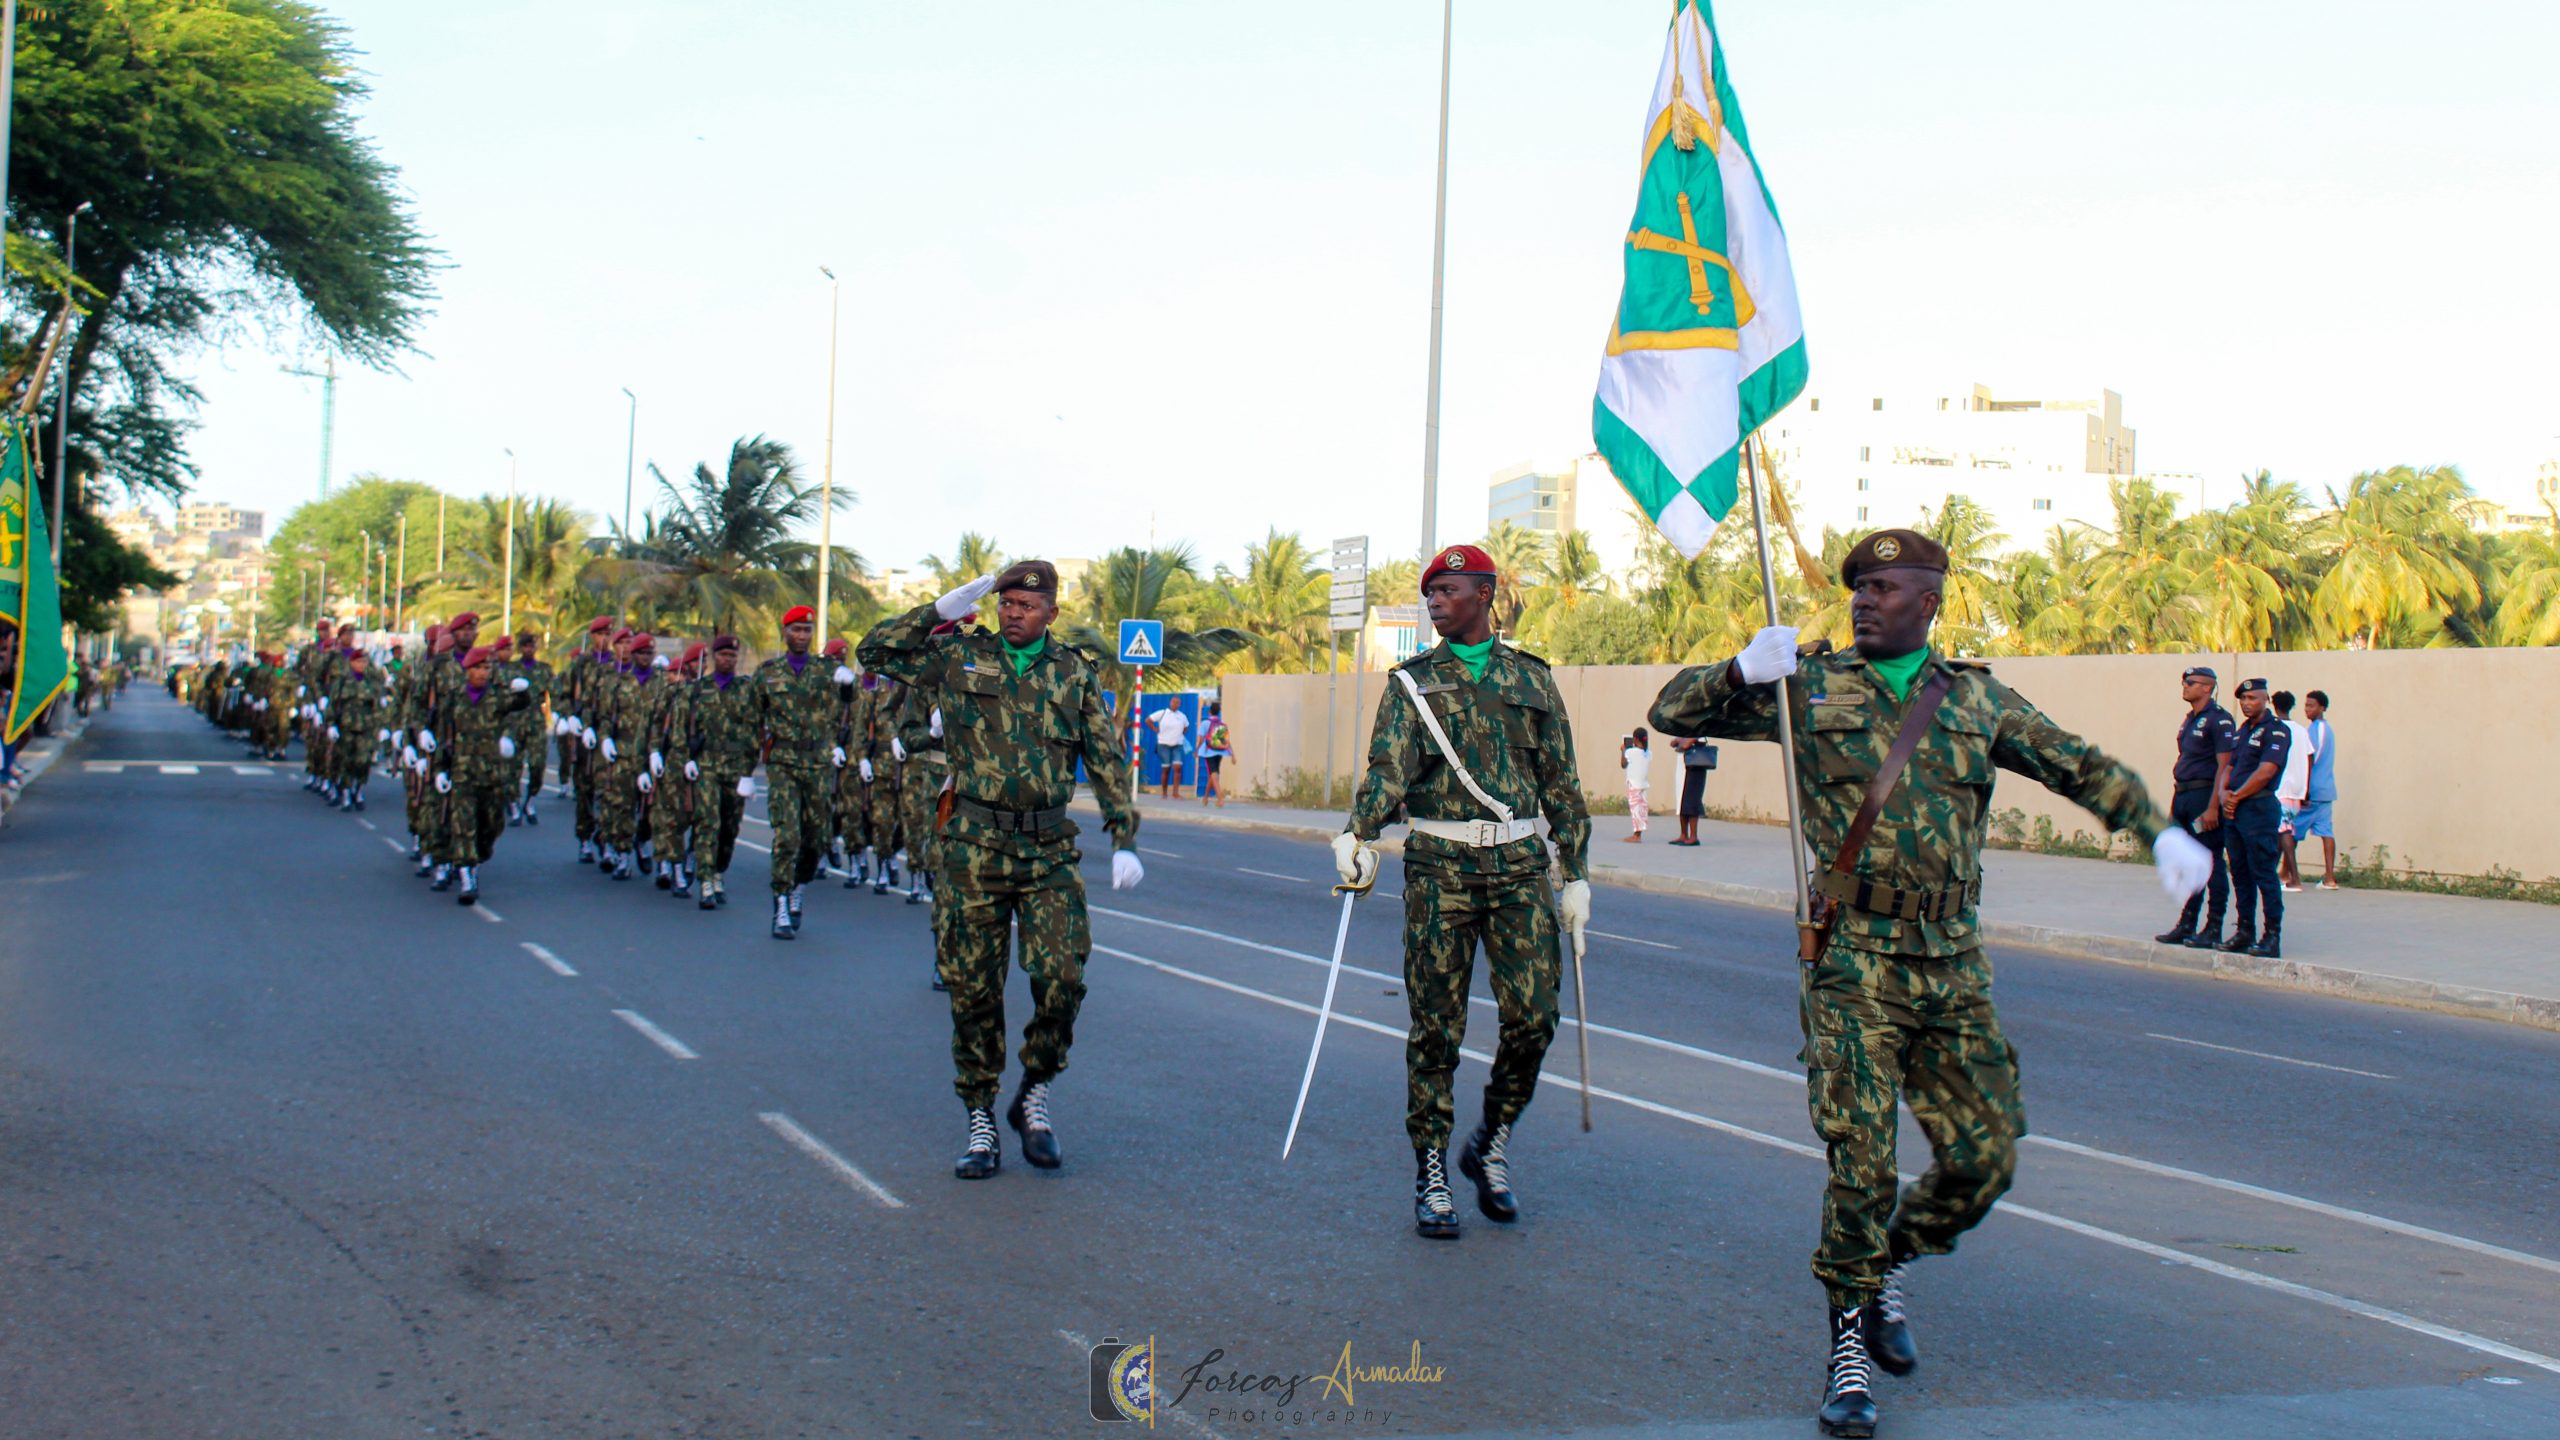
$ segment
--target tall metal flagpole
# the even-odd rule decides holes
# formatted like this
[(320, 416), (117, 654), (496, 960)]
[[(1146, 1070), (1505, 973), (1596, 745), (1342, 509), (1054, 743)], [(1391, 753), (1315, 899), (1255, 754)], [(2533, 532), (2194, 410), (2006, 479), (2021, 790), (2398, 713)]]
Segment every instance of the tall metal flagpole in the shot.
[[(51, 558), (58, 571), (60, 565), (65, 504), (65, 478), (67, 474), (67, 426), (73, 374), (73, 364), (66, 358), (58, 392), (55, 432), (55, 460), (52, 493), (51, 536)], [(65, 266), (67, 272), (76, 279), (77, 226), (80, 215), (93, 209), (92, 202), (84, 201), (69, 213), (66, 225)]]
[(1427, 557), (1436, 549), (1437, 473), (1439, 454), (1448, 145), (1454, 0), (1444, 0), (1444, 24), (1437, 167), (1422, 509), (1418, 557)]
[(622, 532), (626, 546), (630, 543), (633, 478), (636, 455), (636, 394), (627, 387), (621, 387), (621, 392), (629, 399), (626, 445), (626, 475), (625, 502), (622, 518)]
[(505, 452), (511, 462), (503, 544), (502, 619), (501, 636), (513, 636), (512, 613), (513, 547), (514, 540), (517, 485), (517, 459), (514, 451), (508, 447)]
[(831, 268), (821, 265), (821, 271), (830, 280), (831, 290), (826, 445), (822, 470), (822, 498), (818, 593), (813, 644), (823, 648), (827, 628), (831, 572), (832, 471), (837, 407), (837, 364), (840, 309), (840, 283)]
[[(1803, 830), (1796, 749), (1792, 737), (1792, 720), (1784, 684), (1780, 683), (1777, 725), (1791, 845), (1790, 868), (1794, 881), (1796, 921), (1801, 933), (1812, 926), (1807, 853)], [(1764, 597), (1765, 623), (1773, 626), (1780, 623), (1762, 496), (1762, 474), (1756, 430), (1744, 440), (1744, 459), (1750, 490), (1753, 524)]]
[(393, 597), (393, 631), (399, 632), (405, 600), (405, 567), (406, 515), (405, 510), (399, 519), (398, 547)]

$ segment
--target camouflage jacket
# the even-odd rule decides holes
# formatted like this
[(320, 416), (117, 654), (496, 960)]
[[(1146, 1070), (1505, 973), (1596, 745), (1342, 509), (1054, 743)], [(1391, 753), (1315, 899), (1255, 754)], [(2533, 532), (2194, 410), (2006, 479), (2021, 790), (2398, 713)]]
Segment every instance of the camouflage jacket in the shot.
[(467, 677), (456, 655), (450, 651), (443, 655), (433, 657), (419, 666), (419, 677), (412, 698), (412, 726), (416, 731), (433, 731), (441, 751), (445, 737), (442, 723), (444, 710), (454, 696), (461, 694), (467, 687)]
[[(1481, 680), (1475, 679), (1445, 641), (1397, 668), (1412, 675), (1460, 759), (1484, 791), (1508, 805), (1517, 821), (1546, 816), (1560, 871), (1567, 881), (1587, 879), (1590, 819), (1579, 783), (1569, 718), (1546, 661), (1497, 641)], [(1467, 822), (1495, 818), (1460, 782), (1423, 724), (1401, 682), (1389, 679), (1379, 705), (1365, 772), (1354, 800), (1349, 829), (1370, 841), (1401, 817)], [(1547, 849), (1535, 835), (1487, 848), (1415, 833), (1404, 842), (1406, 865), (1453, 875), (1516, 876), (1544, 871)]]
[[(1926, 893), (1978, 880), (1996, 767), (2017, 772), (2086, 807), (2108, 827), (2149, 841), (2164, 825), (2135, 772), (2057, 725), (1979, 665), (1933, 657), (1913, 683), (1913, 695), (1939, 669), (1951, 673), (1955, 681), (1910, 765), (1888, 795), (1855, 873), (1882, 884)], [(1855, 651), (1806, 656), (1787, 691), (1797, 756), (1805, 833), (1816, 867), (1829, 868), (1908, 710)], [(1650, 712), (1651, 724), (1666, 736), (1774, 741), (1777, 687), (1734, 684), (1727, 661), (1684, 669), (1662, 690)], [(1844, 906), (1834, 935), (1838, 942), (1863, 951), (1930, 957), (1956, 955), (1979, 945), (1976, 907), (1968, 902), (1957, 915), (1938, 920), (1907, 920)]]
[(658, 674), (643, 690), (648, 699), (647, 748), (660, 754), (670, 772), (680, 770), (686, 755), (686, 737), (689, 733), (693, 683), (682, 678), (672, 669)]
[(898, 717), (911, 688), (890, 679), (878, 689), (864, 689), (858, 697), (854, 733), (856, 747), (849, 747), (849, 753), (873, 759), (875, 767), (895, 763), (890, 743), (896, 732)]
[(386, 690), (379, 671), (369, 665), (360, 675), (352, 666), (343, 667), (332, 686), (332, 705), (326, 723), (339, 727), (342, 737), (362, 744), (369, 752), (376, 742), (375, 732), (389, 724)]
[[(882, 671), (942, 711), (952, 787), (957, 797), (998, 810), (1021, 812), (1063, 808), (1073, 798), (1080, 760), (1116, 846), (1132, 848), (1139, 821), (1130, 799), (1129, 765), (1103, 697), (1100, 673), (1091, 658), (1053, 636), (1024, 671), (1016, 675), (995, 632), (979, 631), (935, 639), (930, 633), (940, 620), (931, 604), (881, 622), (862, 641), (857, 652), (864, 668)], [(1044, 838), (999, 832), (963, 809), (954, 813), (942, 836), (1008, 852), (1030, 854)], [(1062, 833), (1077, 833), (1069, 821)]]
[(577, 653), (565, 663), (555, 681), (554, 702), (556, 708), (590, 726), (596, 723), (590, 713), (594, 688), (599, 678), (611, 671), (610, 657), (600, 658), (592, 649)]
[(839, 665), (818, 655), (809, 655), (802, 670), (794, 674), (787, 653), (764, 661), (748, 682), (755, 701), (757, 722), (768, 747), (767, 766), (813, 768), (830, 766), (833, 749), (844, 743), (845, 733), (841, 715), (843, 700), (832, 677)]
[(683, 745), (687, 757), (699, 760), (704, 769), (732, 778), (751, 773), (757, 764), (761, 739), (758, 702), (751, 676), (737, 673), (725, 689), (717, 683), (717, 674), (709, 674), (689, 685), (692, 693), (685, 708), (686, 736)]
[(902, 697), (894, 728), (895, 737), (910, 761), (942, 765), (946, 760), (943, 737), (932, 734), (935, 707), (931, 695), (911, 685), (900, 690)]
[(548, 706), (556, 705), (556, 692), (559, 682), (557, 674), (548, 662), (537, 659), (530, 661), (517, 661), (498, 668), (496, 677), (501, 684), (513, 678), (524, 678), (529, 681), (528, 706), (518, 717), (518, 737), (521, 745), (528, 736), (540, 740), (547, 732)]
[(457, 679), (439, 692), (435, 726), (439, 742), (433, 769), (453, 776), (456, 786), (495, 787), (505, 784), (505, 761), (499, 750), (500, 739), (509, 737), (522, 711), (529, 706), (529, 692), (516, 692), (497, 679), (475, 698), (456, 667)]
[(662, 674), (644, 667), (629, 674), (614, 672), (604, 678), (588, 720), (597, 730), (600, 746), (608, 737), (614, 743), (617, 763), (645, 762), (653, 740), (651, 728), (653, 713), (666, 682)]

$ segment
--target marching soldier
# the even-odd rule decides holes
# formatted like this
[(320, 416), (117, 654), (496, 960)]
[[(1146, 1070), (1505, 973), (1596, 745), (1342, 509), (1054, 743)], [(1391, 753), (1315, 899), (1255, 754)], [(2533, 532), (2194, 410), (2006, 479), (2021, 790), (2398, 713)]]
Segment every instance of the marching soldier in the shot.
[(527, 679), (529, 703), (519, 716), (514, 737), (518, 753), (513, 761), (517, 769), (508, 816), (508, 824), (539, 825), (537, 803), (544, 781), (558, 677), (551, 665), (539, 657), (541, 635), (530, 628), (516, 634), (516, 655), (512, 674)]
[[(458, 903), (469, 907), (479, 899), (478, 867), (485, 863), (506, 826), (505, 805), (515, 752), (514, 732), (528, 700), (529, 682), (520, 675), (499, 686), (495, 676), (495, 645), (471, 649), (462, 661), (460, 683), (443, 686), (433, 728), (441, 732), (432, 768), (432, 787), (447, 803), (448, 860), (459, 882)], [(440, 875), (436, 889), (444, 888), (444, 876)]]
[(325, 743), (318, 720), (317, 687), (326, 658), (333, 652), (333, 622), (323, 616), (314, 622), (314, 640), (296, 657), (296, 715), (301, 724), (305, 750), (306, 790), (318, 792), (325, 782)]
[(686, 747), (687, 765), (698, 765), (697, 810), (693, 836), (693, 867), (699, 879), (699, 908), (710, 910), (727, 903), (725, 876), (733, 855), (747, 800), (754, 794), (753, 778), (761, 738), (758, 704), (754, 688), (736, 672), (740, 646), (735, 635), (719, 635), (711, 643), (712, 673), (697, 682), (687, 707), (691, 728)]
[(587, 738), (593, 727), (587, 718), (593, 705), (592, 691), (614, 664), (611, 648), (615, 618), (598, 615), (587, 627), (588, 646), (570, 661), (560, 683), (567, 707), (555, 724), (561, 739), (563, 778), (573, 789), (573, 827), (582, 865), (596, 860), (597, 814), (594, 793), (595, 744)]
[(805, 885), (817, 874), (826, 849), (832, 782), (846, 763), (841, 713), (853, 676), (842, 666), (830, 667), (809, 652), (815, 629), (815, 610), (803, 604), (785, 611), (781, 628), (786, 651), (761, 663), (751, 681), (758, 724), (764, 738), (772, 846), (771, 882), (774, 904), (772, 935), (778, 939), (795, 939), (802, 915)]
[(426, 855), (433, 865), (420, 873), (433, 875), (433, 888), (439, 891), (451, 888), (458, 849), (450, 822), (453, 810), (450, 784), (440, 787), (432, 784), (440, 738), (435, 728), (456, 696), (469, 685), (464, 661), (475, 648), (479, 616), (467, 610), (448, 619), (438, 639), (436, 652), (424, 667), (418, 698), (417, 749), (427, 787), (421, 803)]
[(359, 813), (365, 808), (363, 790), (370, 776), (373, 760), (387, 723), (385, 687), (366, 650), (358, 648), (348, 653), (332, 694), (332, 707), (326, 729), (338, 767), (334, 776), (341, 797), (340, 809)]
[(419, 863), (422, 875), (432, 864), (425, 852), (425, 801), (433, 793), (426, 783), (421, 755), (416, 748), (416, 737), (423, 724), (424, 674), (442, 640), (442, 625), (428, 625), (423, 633), (425, 655), (419, 662), (404, 669), (393, 687), (392, 716), (395, 751), (401, 770), (406, 806), (406, 821), (411, 841), (409, 860)]
[(854, 736), (863, 791), (866, 866), (874, 895), (884, 894), (897, 883), (905, 857), (901, 808), (902, 796), (895, 730), (907, 687), (876, 671), (861, 676), (862, 694)]
[(649, 719), (656, 698), (655, 641), (648, 633), (635, 633), (615, 648), (627, 651), (627, 671), (609, 678), (596, 707), (602, 715), (591, 718), (598, 728), (603, 765), (600, 769), (599, 826), (605, 855), (612, 863), (609, 873), (615, 881), (628, 881), (636, 874), (648, 836), (646, 810), (654, 779), (650, 772)]
[[(1459, 1157), (1485, 1217), (1508, 1224), (1520, 1213), (1507, 1162), (1512, 1127), (1533, 1096), (1542, 1061), (1556, 1029), (1562, 959), (1558, 919), (1578, 935), (1589, 918), (1589, 817), (1579, 784), (1567, 711), (1545, 661), (1496, 640), (1491, 623), (1497, 568), (1481, 548), (1457, 545), (1437, 554), (1421, 574), (1422, 603), (1443, 643), (1398, 667), (1377, 712), (1368, 764), (1345, 831), (1333, 843), (1343, 882), (1365, 888), (1379, 869), (1373, 842), (1398, 817), (1410, 821), (1404, 850), (1405, 968), (1409, 1006), (1407, 1131), (1416, 1155), (1415, 1214), (1418, 1235), (1455, 1240), (1461, 1234), (1443, 1159), (1453, 1128), (1453, 1079), (1465, 1030), (1475, 951), (1481, 943), (1500, 1019), (1499, 1041), (1479, 1123)], [(1547, 851), (1534, 822), (1545, 816), (1564, 884), (1560, 895), (1549, 891)]]
[[(1818, 1421), (1827, 1435), (1872, 1435), (1876, 1419), (1870, 1361), (1899, 1376), (1917, 1366), (1904, 1289), (1915, 1257), (1948, 1254), (2013, 1181), (2024, 1122), (2015, 1053), (2001, 1033), (1975, 912), (1994, 767), (2024, 775), (2087, 808), (2107, 826), (2152, 842), (2166, 888), (2183, 900), (2210, 876), (2211, 858), (2193, 837), (2163, 823), (2135, 772), (2050, 721), (1981, 666), (1942, 658), (1928, 644), (1948, 561), (1940, 544), (1907, 529), (1867, 535), (1842, 562), (1856, 647), (1845, 654), (1799, 654), (1793, 627), (1765, 627), (1733, 661), (1682, 670), (1657, 697), (1650, 720), (1666, 736), (1774, 740), (1780, 703), (1791, 716), (1805, 834), (1818, 861), (1816, 918), (1802, 932), (1804, 1054), (1813, 1122), (1827, 1148), (1830, 1175), (1813, 1269), (1828, 1293), (1830, 1361)], [(1897, 1103), (1906, 1100), (1932, 1143), (1933, 1166), (1897, 1203)]]
[(691, 731), (690, 709), (693, 683), (700, 677), (700, 663), (708, 648), (702, 641), (689, 642), (677, 664), (658, 682), (651, 721), (651, 771), (655, 779), (652, 803), (652, 829), (655, 840), (657, 887), (682, 898), (690, 894), (690, 828), (694, 824), (700, 766), (686, 752), (685, 738)]
[[(908, 904), (926, 903), (931, 899), (934, 862), (932, 850), (938, 828), (936, 811), (948, 771), (940, 713), (929, 695), (911, 686), (902, 686), (899, 710), (891, 741), (892, 754), (900, 767), (900, 820), (909, 867)], [(946, 622), (931, 632), (939, 641), (959, 632), (964, 622)]]
[[(856, 651), (864, 666), (909, 685), (941, 710), (953, 794), (936, 853), (942, 871), (934, 902), (941, 975), (950, 992), (957, 1093), (968, 1113), (968, 1139), (954, 1172), (962, 1179), (986, 1179), (1001, 1166), (992, 1108), (1004, 1066), (1003, 990), (1015, 924), (1035, 1011), (1023, 1034), (1022, 1082), (1006, 1115), (1031, 1165), (1055, 1169), (1062, 1160), (1049, 1109), (1051, 1084), (1067, 1066), (1090, 938), (1074, 823), (1066, 817), (1081, 758), (1113, 842), (1112, 887), (1133, 888), (1145, 873), (1133, 847), (1139, 819), (1130, 799), (1128, 774), (1094, 661), (1048, 634), (1058, 612), (1055, 567), (1035, 559), (961, 586), (934, 602), (875, 626)], [(999, 630), (933, 638), (934, 629), (973, 610), (991, 590), (999, 595)]]
[(843, 636), (826, 643), (822, 657), (834, 670), (840, 698), (839, 729), (844, 735), (848, 761), (835, 772), (831, 803), (829, 856), (843, 873), (843, 888), (855, 889), (867, 882), (871, 867), (866, 856), (870, 845), (868, 783), (858, 761), (869, 695), (847, 666), (849, 651)]

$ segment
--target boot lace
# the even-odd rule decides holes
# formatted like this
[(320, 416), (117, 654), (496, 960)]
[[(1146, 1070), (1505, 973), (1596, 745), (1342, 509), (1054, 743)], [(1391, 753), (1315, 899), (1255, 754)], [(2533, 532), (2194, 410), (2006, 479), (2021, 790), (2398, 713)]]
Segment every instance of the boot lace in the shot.
[(1022, 1091), (1021, 1108), (1023, 1128), (1029, 1131), (1046, 1131), (1052, 1128), (1048, 1112), (1049, 1085), (1044, 1082), (1027, 1084)]
[(1505, 1123), (1493, 1127), (1484, 1134), (1477, 1147), (1477, 1158), (1487, 1186), (1496, 1191), (1510, 1191), (1507, 1156), (1507, 1144), (1512, 1127)]
[(1433, 1216), (1454, 1215), (1454, 1206), (1446, 1176), (1444, 1162), (1440, 1155), (1435, 1152), (1426, 1156), (1422, 1172), (1417, 1183), (1419, 1201)]
[(1910, 1267), (1908, 1260), (1894, 1264), (1886, 1273), (1877, 1302), (1880, 1318), (1887, 1323), (1898, 1324), (1905, 1322), (1905, 1299), (1904, 1286)]
[(1862, 1328), (1851, 1315), (1849, 1322), (1835, 1324), (1834, 1345), (1830, 1362), (1829, 1397), (1836, 1397), (1846, 1392), (1870, 1392), (1872, 1388), (1870, 1362)]
[(993, 1153), (997, 1147), (997, 1133), (992, 1111), (973, 1109), (968, 1112), (969, 1135), (967, 1149), (971, 1153)]

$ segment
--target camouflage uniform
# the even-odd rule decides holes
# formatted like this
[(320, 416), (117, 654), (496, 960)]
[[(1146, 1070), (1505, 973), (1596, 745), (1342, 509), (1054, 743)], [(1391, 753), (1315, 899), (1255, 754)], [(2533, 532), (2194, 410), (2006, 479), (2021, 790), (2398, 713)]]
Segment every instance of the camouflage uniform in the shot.
[(652, 694), (647, 746), (662, 759), (663, 774), (654, 777), (651, 798), (651, 827), (658, 859), (682, 863), (689, 854), (689, 831), (695, 821), (697, 786), (683, 775), (694, 685), (671, 668), (645, 687)]
[(841, 841), (856, 860), (865, 847), (874, 843), (870, 827), (869, 785), (861, 779), (856, 759), (860, 749), (860, 738), (868, 732), (873, 691), (856, 687), (841, 704), (838, 717), (839, 730), (845, 736), (849, 762), (833, 777), (828, 835)]
[[(864, 782), (867, 843), (875, 848), (884, 862), (908, 843), (902, 818), (901, 766), (891, 745), (908, 688), (892, 681), (865, 692), (861, 726), (854, 736), (859, 751), (848, 749), (851, 756), (870, 759), (873, 779)], [(859, 769), (849, 757), (848, 769)]]
[(906, 755), (899, 777), (901, 823), (910, 864), (910, 886), (919, 883), (917, 875), (937, 869), (933, 853), (936, 834), (936, 809), (949, 767), (942, 737), (932, 734), (934, 706), (929, 695), (913, 687), (904, 687), (894, 733)]
[[(597, 729), (599, 750), (595, 770), (598, 792), (598, 842), (636, 860), (637, 847), (650, 836), (644, 818), (645, 798), (638, 789), (638, 777), (646, 771), (651, 741), (649, 721), (663, 683), (644, 661), (627, 673), (612, 670), (601, 677), (591, 701), (589, 723)], [(607, 759), (602, 748), (610, 740), (613, 758)]]
[(435, 715), (438, 746), (431, 771), (450, 777), (451, 791), (444, 797), (447, 809), (445, 849), (438, 856), (445, 863), (474, 866), (485, 863), (505, 828), (512, 760), (500, 754), (500, 739), (510, 736), (528, 702), (527, 695), (496, 679), (475, 697), (466, 682), (443, 687)]
[[(1484, 1096), (1486, 1125), (1511, 1124), (1528, 1105), (1557, 1024), (1561, 947), (1544, 843), (1535, 835), (1482, 847), (1415, 832), (1404, 843), (1405, 967), (1409, 1005), (1407, 1130), (1416, 1150), (1443, 1151), (1453, 1128), (1453, 1077), (1465, 1031), (1475, 949), (1481, 942), (1500, 1019), (1500, 1041)], [(1545, 815), (1564, 880), (1587, 879), (1590, 818), (1579, 785), (1567, 710), (1544, 660), (1497, 641), (1479, 681), (1445, 642), (1398, 667), (1412, 675), (1459, 757), (1479, 784), (1523, 821)], [(1351, 812), (1350, 830), (1367, 842), (1400, 817), (1467, 822), (1494, 818), (1461, 784), (1422, 724), (1401, 682), (1390, 681), (1380, 702), (1365, 774)]]
[[(467, 679), (457, 652), (449, 650), (445, 654), (432, 657), (421, 665), (419, 683), (413, 695), (412, 723), (419, 732), (436, 735), (438, 754), (425, 755), (430, 777), (440, 762), (445, 736), (438, 724), (450, 702), (467, 688)], [(428, 855), (443, 863), (451, 863), (452, 843), (448, 821), (453, 808), (451, 796), (435, 792), (431, 783), (421, 786), (418, 821), (412, 827)]]
[[(1995, 767), (2017, 772), (2086, 807), (2109, 827), (2150, 840), (2164, 825), (2136, 774), (2054, 723), (1980, 666), (1932, 657), (1912, 682), (1914, 697), (1934, 672), (1950, 673), (1954, 683), (1906, 774), (1888, 797), (1850, 883), (1818, 882), (1847, 896), (1826, 949), (1803, 973), (1802, 1016), (1811, 1118), (1828, 1151), (1830, 1178), (1813, 1269), (1839, 1309), (1855, 1308), (1878, 1295), (1887, 1268), (1910, 1255), (1948, 1254), (2013, 1181), (2018, 1137), (2026, 1132), (2015, 1049), (2004, 1039), (1991, 998), (1992, 967), (1981, 949), (1975, 908)], [(1807, 842), (1823, 867), (1837, 854), (1908, 708), (1855, 652), (1805, 657), (1788, 688)], [(1665, 736), (1775, 740), (1775, 686), (1740, 686), (1724, 662), (1684, 670), (1661, 691), (1649, 718)], [(1931, 1142), (1934, 1164), (1896, 1205), (1896, 1099), (1906, 1100)], [(1858, 881), (1870, 882), (1864, 909), (1855, 901)]]
[(513, 735), (517, 748), (508, 789), (510, 799), (536, 797), (544, 782), (549, 751), (551, 710), (559, 678), (553, 666), (543, 660), (518, 661), (503, 669), (498, 678), (502, 684), (509, 678), (520, 677), (528, 680), (527, 707), (520, 715)]
[(707, 884), (730, 866), (746, 802), (736, 793), (738, 780), (751, 775), (757, 763), (761, 729), (756, 694), (749, 675), (736, 674), (724, 688), (715, 673), (695, 682), (688, 705), (689, 735), (684, 748), (688, 756), (697, 760), (701, 772), (693, 834), (694, 868)]
[(361, 786), (368, 779), (379, 740), (378, 731), (387, 725), (387, 694), (379, 672), (368, 663), (360, 674), (351, 664), (342, 668), (332, 690), (332, 707), (324, 723), (339, 729), (339, 739), (332, 744), (335, 768), (332, 778), (345, 787)]
[(816, 655), (806, 655), (796, 673), (788, 652), (763, 661), (750, 681), (758, 726), (767, 740), (768, 812), (772, 833), (771, 889), (781, 896), (814, 878), (823, 860), (829, 832), (832, 751), (844, 742), (840, 717), (845, 702), (832, 678), (836, 665)]
[(913, 688), (917, 702), (941, 708), (955, 811), (938, 839), (934, 912), (940, 975), (949, 990), (954, 1026), (955, 1091), (973, 1110), (992, 1107), (1004, 1065), (1003, 991), (1012, 926), (1019, 920), (1022, 967), (1029, 978), (1035, 1013), (1025, 1030), (1021, 1054), (1025, 1083), (1047, 1082), (1066, 1069), (1091, 941), (1073, 822), (1065, 817), (1081, 759), (1116, 846), (1131, 848), (1139, 821), (1130, 801), (1128, 771), (1093, 660), (1052, 636), (1021, 673), (1015, 674), (997, 634), (981, 631), (934, 639), (939, 618), (930, 604), (874, 627), (857, 650), (863, 664)]
[[(601, 740), (600, 720), (596, 712), (600, 688), (616, 671), (609, 650), (600, 650), (591, 646), (569, 661), (554, 693), (566, 696), (567, 714), (580, 720), (585, 727), (596, 729)], [(598, 776), (603, 764), (599, 750), (590, 749), (582, 739), (573, 741), (563, 736), (563, 771), (574, 787), (574, 833), (579, 842), (593, 842), (598, 836), (599, 818), (597, 790)]]

